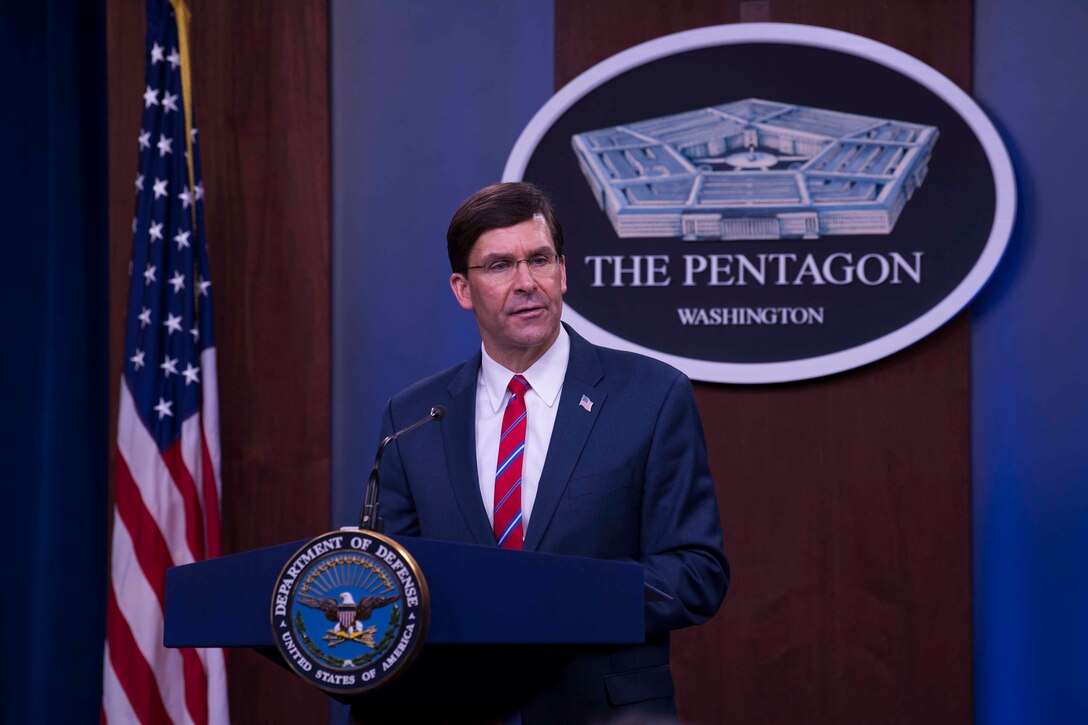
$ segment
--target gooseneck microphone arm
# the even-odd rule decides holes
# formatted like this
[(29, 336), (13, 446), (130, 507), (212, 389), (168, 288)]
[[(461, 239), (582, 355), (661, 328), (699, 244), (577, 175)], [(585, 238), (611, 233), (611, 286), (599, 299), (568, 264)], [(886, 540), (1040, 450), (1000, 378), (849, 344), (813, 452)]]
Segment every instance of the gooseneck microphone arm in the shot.
[(401, 437), (434, 420), (439, 420), (444, 417), (447, 411), (443, 405), (434, 405), (428, 415), (405, 428), (386, 437), (382, 440), (378, 447), (374, 464), (368, 479), (364, 496), (364, 503), (361, 511), (359, 525), (360, 529), (382, 533), (384, 526), (384, 522), (380, 515), (380, 465), (384, 451), (389, 444)]

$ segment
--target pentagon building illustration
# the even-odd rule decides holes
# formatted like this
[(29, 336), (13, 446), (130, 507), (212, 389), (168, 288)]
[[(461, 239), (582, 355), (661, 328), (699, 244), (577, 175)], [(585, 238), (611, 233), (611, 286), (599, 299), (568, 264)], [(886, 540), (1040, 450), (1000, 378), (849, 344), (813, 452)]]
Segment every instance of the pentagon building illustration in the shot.
[(923, 183), (939, 130), (935, 127), (750, 98), (703, 109), (576, 134), (571, 139), (580, 167), (603, 211), (608, 215), (619, 237), (678, 237), (689, 240), (817, 238), (826, 235), (889, 234), (913, 192)]

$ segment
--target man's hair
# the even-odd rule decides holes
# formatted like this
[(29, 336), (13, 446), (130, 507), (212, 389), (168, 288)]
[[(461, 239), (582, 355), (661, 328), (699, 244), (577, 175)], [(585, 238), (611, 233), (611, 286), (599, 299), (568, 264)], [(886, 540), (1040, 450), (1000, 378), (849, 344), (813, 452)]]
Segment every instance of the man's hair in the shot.
[(466, 271), (471, 250), (480, 236), (488, 231), (509, 227), (530, 220), (538, 214), (543, 217), (558, 255), (563, 255), (563, 233), (550, 200), (540, 188), (528, 182), (505, 182), (488, 186), (470, 196), (454, 214), (447, 232), (448, 254), (452, 271), (462, 273)]

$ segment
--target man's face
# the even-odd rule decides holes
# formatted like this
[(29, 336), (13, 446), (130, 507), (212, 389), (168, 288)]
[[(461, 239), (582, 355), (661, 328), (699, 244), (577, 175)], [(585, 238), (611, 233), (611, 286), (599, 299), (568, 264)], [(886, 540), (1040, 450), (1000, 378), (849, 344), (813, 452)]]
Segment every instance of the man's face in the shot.
[[(471, 269), (465, 273), (454, 273), (450, 279), (451, 288), (463, 309), (474, 311), (485, 348), (492, 358), (514, 372), (523, 372), (548, 349), (558, 335), (562, 310), (562, 296), (566, 291), (565, 263), (561, 258), (558, 264), (545, 271), (530, 272), (528, 264), (518, 263), (512, 278), (497, 280), (482, 269)], [(509, 227), (487, 231), (478, 238), (469, 255), (468, 266), (473, 267), (489, 264), (497, 260), (523, 260), (538, 254), (556, 254), (554, 245), (544, 219), (538, 215), (529, 220)]]

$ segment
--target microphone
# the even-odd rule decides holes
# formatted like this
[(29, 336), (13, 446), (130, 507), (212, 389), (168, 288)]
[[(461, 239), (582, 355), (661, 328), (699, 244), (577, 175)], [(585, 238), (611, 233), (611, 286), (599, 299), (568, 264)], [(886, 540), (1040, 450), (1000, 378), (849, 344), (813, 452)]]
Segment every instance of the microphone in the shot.
[(386, 437), (379, 444), (374, 464), (366, 485), (363, 505), (358, 528), (382, 533), (384, 526), (384, 522), (380, 515), (380, 464), (385, 449), (388, 445), (402, 436), (434, 420), (441, 420), (447, 413), (446, 407), (441, 405), (433, 405), (428, 415), (405, 428)]

